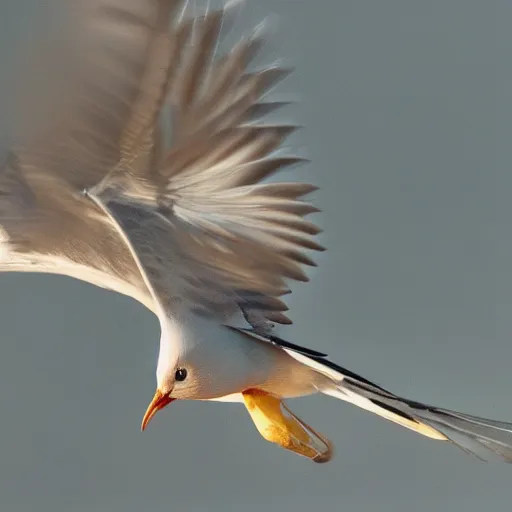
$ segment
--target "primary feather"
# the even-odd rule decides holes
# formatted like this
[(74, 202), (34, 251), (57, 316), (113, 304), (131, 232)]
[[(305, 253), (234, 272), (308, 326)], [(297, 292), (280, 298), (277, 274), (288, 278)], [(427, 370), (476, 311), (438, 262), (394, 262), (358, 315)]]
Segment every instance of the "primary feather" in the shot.
[[(263, 181), (281, 169), (302, 162), (299, 157), (278, 154), (283, 142), (295, 129), (294, 125), (266, 124), (258, 119), (261, 113), (278, 106), (263, 102), (265, 94), (290, 71), (276, 65), (250, 72), (250, 64), (265, 40), (265, 32), (261, 27), (222, 56), (217, 54), (223, 20), (230, 17), (230, 5), (220, 10), (208, 12), (192, 20), (178, 15), (172, 19), (170, 32), (172, 64), (164, 85), (166, 105), (170, 107), (172, 121), (170, 147), (156, 159), (149, 173), (139, 174), (138, 186), (134, 186), (130, 173), (134, 172), (131, 164), (117, 166), (89, 193), (123, 233), (155, 298), (166, 309), (186, 308), (228, 317), (241, 306), (246, 310), (257, 310), (269, 320), (288, 322), (283, 313), (287, 307), (277, 298), (288, 292), (287, 280), (304, 281), (308, 279), (303, 267), (315, 264), (306, 252), (324, 250), (314, 239), (320, 229), (304, 217), (318, 210), (302, 198), (316, 188), (312, 185), (296, 183), (268, 183)], [(156, 141), (150, 137), (139, 147), (134, 163), (151, 155)]]

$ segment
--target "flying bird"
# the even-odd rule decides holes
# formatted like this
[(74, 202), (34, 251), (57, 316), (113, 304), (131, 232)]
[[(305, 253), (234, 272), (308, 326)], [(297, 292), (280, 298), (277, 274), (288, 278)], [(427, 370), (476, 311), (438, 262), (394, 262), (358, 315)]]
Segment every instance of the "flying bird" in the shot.
[[(324, 250), (315, 238), (321, 230), (308, 217), (318, 209), (304, 198), (316, 189), (309, 183), (268, 181), (283, 169), (304, 162), (283, 145), (296, 126), (268, 121), (268, 116), (286, 104), (269, 98), (270, 91), (292, 71), (279, 63), (255, 68), (256, 58), (269, 38), (265, 23), (221, 51), (225, 36), (230, 32), (240, 2), (229, 2), (216, 9), (193, 10), (190, 3), (178, 0), (73, 0), (65, 11), (66, 45), (56, 32), (31, 51), (18, 86), (13, 144), (0, 171), (0, 270), (42, 272), (68, 275), (134, 298), (157, 315), (161, 328), (155, 394), (141, 422), (144, 430), (157, 412), (176, 400), (207, 400), (243, 403), (263, 438), (316, 462), (328, 462), (334, 453), (329, 440), (291, 412), (285, 400), (319, 393), (343, 400), (432, 439), (450, 442), (482, 458), (493, 455), (512, 462), (512, 424), (467, 415), (405, 399), (330, 361), (326, 354), (288, 342), (275, 334), (273, 325), (290, 323), (284, 298), (292, 281), (308, 281), (305, 267), (315, 264), (310, 254)], [(246, 319), (245, 328), (235, 324), (240, 316)]]

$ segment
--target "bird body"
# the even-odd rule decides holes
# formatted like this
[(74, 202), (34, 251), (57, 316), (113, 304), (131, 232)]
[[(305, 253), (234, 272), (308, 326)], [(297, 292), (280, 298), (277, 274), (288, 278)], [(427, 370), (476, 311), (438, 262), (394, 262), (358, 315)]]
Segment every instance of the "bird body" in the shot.
[[(167, 385), (174, 386), (172, 397), (179, 399), (192, 398), (202, 400), (221, 399), (250, 388), (257, 389), (284, 398), (294, 398), (316, 393), (328, 379), (310, 367), (295, 359), (280, 347), (260, 337), (255, 337), (244, 331), (228, 327), (208, 318), (194, 315), (188, 318), (172, 319), (172, 324), (161, 339), (157, 380), (159, 389), (165, 389)], [(188, 372), (187, 379), (182, 383), (166, 382), (168, 375), (174, 375), (175, 366), (186, 368)], [(178, 363), (172, 363), (176, 358)]]
[[(240, 2), (229, 2), (221, 8), (191, 15), (185, 0), (74, 0), (67, 3), (73, 44), (52, 46), (32, 60), (20, 89), (30, 89), (18, 103), (16, 141), (0, 171), (0, 270), (64, 274), (135, 298), (159, 317), (161, 329), (160, 348), (156, 372), (157, 390), (143, 420), (143, 430), (158, 411), (175, 400), (205, 400), (242, 402), (263, 438), (319, 463), (332, 458), (332, 443), (291, 412), (284, 400), (319, 393), (346, 401), (432, 439), (449, 441), (476, 455), (484, 451), (512, 462), (512, 424), (474, 417), (404, 399), (330, 361), (324, 354), (288, 342), (274, 335), (273, 324), (290, 324), (282, 297), (290, 292), (288, 281), (308, 281), (304, 267), (316, 265), (308, 254), (324, 250), (314, 238), (321, 230), (306, 217), (319, 210), (303, 198), (316, 189), (312, 184), (268, 181), (275, 173), (304, 160), (283, 150), (283, 143), (296, 127), (264, 119), (286, 103), (267, 99), (271, 89), (290, 72), (280, 64), (250, 69), (267, 38), (264, 25), (223, 52), (219, 49)], [(249, 323), (244, 329), (234, 324), (241, 316)], [(170, 135), (164, 128), (164, 119), (171, 122)]]

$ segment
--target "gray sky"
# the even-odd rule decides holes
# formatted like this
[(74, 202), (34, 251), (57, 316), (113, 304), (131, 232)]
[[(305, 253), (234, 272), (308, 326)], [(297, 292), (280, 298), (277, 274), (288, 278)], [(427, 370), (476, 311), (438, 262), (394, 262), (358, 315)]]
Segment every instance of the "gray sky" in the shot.
[[(316, 0), (259, 0), (258, 14), (281, 14), (282, 53), (297, 62), (298, 72), (286, 82), (286, 90), (302, 97), (293, 119), (306, 126), (300, 137), (314, 163), (296, 174), (321, 186), (315, 201), (325, 211), (317, 219), (325, 229), (322, 240), (328, 247), (310, 284), (297, 286), (289, 301), (295, 325), (281, 330), (282, 337), (329, 352), (332, 359), (399, 394), (463, 412), (512, 421), (512, 341), (512, 153), (512, 3), (506, 0)], [(157, 320), (134, 301), (67, 278), (14, 274), (0, 276), (0, 323), (2, 331), (0, 366), (0, 509), (8, 511), (188, 511), (329, 510), (396, 512), (510, 510), (511, 467), (501, 464), (485, 464), (444, 443), (436, 443), (334, 399), (314, 397), (291, 402), (293, 410), (333, 440), (338, 456), (328, 465), (316, 465), (262, 441), (242, 406), (178, 402), (159, 414), (146, 433), (139, 433), (140, 419), (152, 395), (159, 334)], [(36, 0), (3, 0), (0, 10), (0, 66), (8, 70), (15, 46), (30, 37), (26, 22), (34, 16)], [(10, 97), (1, 95), (0, 112), (5, 112)], [(4, 147), (8, 126), (1, 127)], [(0, 83), (5, 90), (5, 72)]]

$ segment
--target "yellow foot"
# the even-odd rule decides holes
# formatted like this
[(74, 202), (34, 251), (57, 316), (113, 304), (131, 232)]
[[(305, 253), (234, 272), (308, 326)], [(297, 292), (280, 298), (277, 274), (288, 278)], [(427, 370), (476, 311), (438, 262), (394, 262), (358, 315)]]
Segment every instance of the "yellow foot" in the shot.
[(243, 392), (244, 401), (247, 409), (256, 427), (264, 439), (270, 442), (275, 443), (286, 449), (308, 458), (318, 463), (328, 462), (332, 458), (333, 452), (331, 444), (327, 439), (315, 431), (291, 412), (281, 399), (259, 390), (254, 389)]

